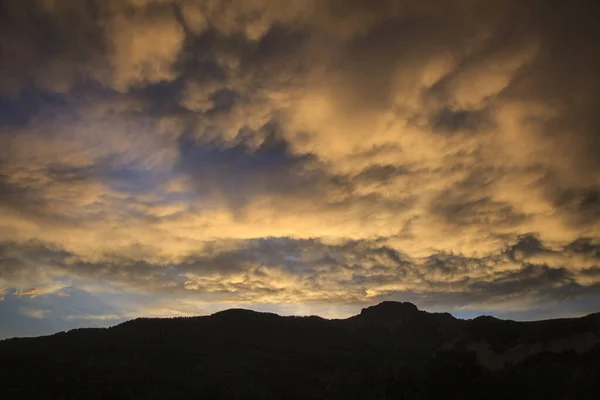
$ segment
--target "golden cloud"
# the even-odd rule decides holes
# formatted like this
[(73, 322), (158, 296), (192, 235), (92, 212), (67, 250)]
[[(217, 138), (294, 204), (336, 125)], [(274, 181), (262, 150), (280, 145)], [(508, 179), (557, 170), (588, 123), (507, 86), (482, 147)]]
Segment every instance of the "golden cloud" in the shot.
[[(432, 305), (533, 307), (537, 300), (551, 302), (566, 294), (592, 295), (598, 283), (596, 250), (600, 233), (597, 114), (588, 104), (597, 104), (597, 51), (585, 35), (568, 28), (576, 23), (595, 33), (591, 18), (575, 10), (562, 16), (539, 12), (543, 2), (508, 1), (489, 4), (468, 0), (415, 2), (312, 1), (288, 3), (264, 0), (243, 2), (134, 0), (104, 2), (97, 10), (60, 1), (9, 6), (10, 16), (22, 24), (0, 22), (0, 44), (9, 56), (0, 65), (12, 77), (0, 79), (0, 91), (16, 111), (0, 128), (0, 243), (0, 282), (5, 288), (39, 288), (29, 295), (59, 293), (75, 281), (87, 288), (112, 287), (167, 298), (157, 309), (190, 311), (195, 300), (206, 309), (212, 302), (225, 304), (361, 303), (389, 297), (414, 298)], [(45, 21), (52, 38), (44, 38), (33, 28), (36, 18)], [(528, 248), (522, 240), (537, 237), (536, 247)], [(562, 37), (548, 28), (561, 21)], [(574, 250), (573, 244), (584, 241), (589, 248)], [(99, 320), (121, 314), (94, 314)], [(42, 52), (53, 45), (61, 52)]]

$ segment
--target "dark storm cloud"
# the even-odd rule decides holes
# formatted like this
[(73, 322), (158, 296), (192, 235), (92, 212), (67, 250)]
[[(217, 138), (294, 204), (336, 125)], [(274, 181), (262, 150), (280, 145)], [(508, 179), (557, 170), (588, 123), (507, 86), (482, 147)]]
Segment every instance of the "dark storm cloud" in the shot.
[(453, 224), (462, 225), (482, 225), (491, 224), (495, 226), (506, 225), (517, 225), (525, 219), (526, 215), (518, 212), (509, 204), (494, 201), (488, 197), (485, 197), (473, 200), (453, 199), (451, 193), (442, 193), (440, 198), (434, 206), (432, 212), (440, 214), (445, 219)]
[(506, 251), (510, 258), (514, 260), (520, 257), (533, 255), (541, 253), (548, 252), (549, 250), (545, 248), (542, 243), (536, 235), (528, 234), (522, 236), (518, 238), (516, 242), (508, 247)]
[(448, 108), (442, 108), (438, 113), (433, 116), (431, 123), (433, 130), (450, 134), (458, 132), (476, 133), (480, 130), (487, 130), (491, 122), (488, 115), (484, 112), (464, 110), (457, 110), (455, 111)]
[(572, 222), (576, 224), (597, 224), (600, 220), (600, 187), (596, 188), (591, 188), (567, 189), (559, 192), (554, 201), (555, 206), (559, 209), (566, 212), (572, 216)]
[(0, 87), (11, 96), (19, 97), (19, 91), (29, 82), (47, 89), (61, 92), (69, 89), (75, 82), (88, 80), (95, 63), (102, 64), (106, 46), (103, 37), (103, 28), (99, 22), (100, 11), (95, 2), (89, 1), (74, 2), (70, 1), (44, 1), (26, 0), (2, 2), (0, 13), (0, 50), (2, 54)]
[(399, 176), (405, 175), (409, 175), (413, 172), (409, 168), (405, 166), (387, 165), (375, 165), (366, 168), (358, 174), (355, 178), (360, 181), (373, 182), (377, 183), (380, 182), (388, 182)]
[(21, 277), (25, 277), (31, 274), (35, 275), (37, 269), (39, 264), (45, 265), (52, 264), (62, 265), (70, 255), (68, 252), (54, 246), (48, 246), (42, 243), (30, 243), (24, 245), (4, 242), (0, 244), (0, 275), (3, 279), (10, 280)]
[(12, 207), (20, 207), (24, 206), (26, 207), (32, 203), (36, 206), (41, 205), (41, 200), (32, 191), (18, 185), (11, 183), (9, 177), (5, 175), (0, 175), (0, 192), (3, 204)]
[(547, 290), (562, 284), (568, 284), (572, 283), (574, 279), (569, 271), (563, 268), (552, 268), (542, 265), (536, 265), (524, 264), (522, 268), (517, 271), (501, 274), (494, 280), (490, 282), (480, 283), (475, 283), (469, 286), (475, 292), (483, 292), (485, 296), (490, 296), (518, 294), (529, 291), (542, 291)]
[(577, 172), (594, 171), (598, 172), (599, 165), (597, 155), (600, 143), (600, 119), (593, 106), (598, 102), (600, 93), (600, 79), (596, 72), (600, 66), (600, 53), (596, 44), (600, 36), (600, 28), (596, 22), (600, 10), (596, 1), (579, 1), (571, 7), (559, 1), (544, 3), (544, 8), (539, 11), (540, 21), (541, 53), (531, 67), (532, 72), (527, 81), (523, 80), (517, 87), (527, 93), (560, 104), (561, 116), (544, 127), (547, 131), (546, 140), (555, 141), (558, 146), (567, 146), (568, 150), (567, 157)]
[(590, 238), (579, 238), (565, 247), (565, 251), (566, 250), (576, 253), (581, 253), (595, 257), (600, 259), (600, 243), (594, 243), (594, 240)]
[(255, 149), (251, 149), (243, 142), (232, 147), (222, 147), (212, 144), (201, 144), (182, 138), (179, 145), (179, 168), (192, 177), (199, 196), (210, 196), (215, 193), (228, 201), (235, 210), (241, 209), (258, 194), (283, 198), (289, 197), (297, 201), (305, 199), (310, 201), (320, 191), (336, 189), (351, 192), (351, 184), (348, 179), (340, 176), (331, 176), (312, 155), (296, 155), (291, 152), (285, 139), (279, 136), (277, 124), (272, 122), (260, 128), (266, 131), (264, 141)]
[(64, 108), (67, 104), (64, 95), (54, 92), (32, 87), (23, 88), (17, 98), (12, 98), (4, 94), (0, 93), (0, 125), (5, 126), (26, 126), (30, 121), (30, 119), (46, 109), (51, 108), (57, 109)]

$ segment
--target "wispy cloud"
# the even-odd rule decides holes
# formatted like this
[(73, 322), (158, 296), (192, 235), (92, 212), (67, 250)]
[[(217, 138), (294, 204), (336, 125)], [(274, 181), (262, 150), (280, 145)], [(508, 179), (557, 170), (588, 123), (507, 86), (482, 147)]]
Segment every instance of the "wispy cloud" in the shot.
[(37, 309), (24, 308), (20, 310), (24, 315), (30, 318), (39, 319), (43, 319), (47, 317), (47, 315), (50, 311), (51, 310)]

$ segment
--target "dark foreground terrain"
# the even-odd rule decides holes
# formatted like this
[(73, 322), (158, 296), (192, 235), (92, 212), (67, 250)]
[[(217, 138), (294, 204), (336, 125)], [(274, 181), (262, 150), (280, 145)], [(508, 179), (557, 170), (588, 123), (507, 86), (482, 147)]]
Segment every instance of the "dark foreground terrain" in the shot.
[(244, 310), (230, 310), (203, 317), (164, 319), (136, 319), (108, 329), (79, 329), (38, 338), (22, 338), (0, 341), (0, 399), (220, 399), (470, 399), (594, 399), (600, 396), (600, 313), (581, 318), (528, 322), (503, 321), (488, 316), (461, 321), (448, 314), (427, 313), (408, 303), (384, 302), (346, 320), (328, 320), (317, 317), (287, 317)]

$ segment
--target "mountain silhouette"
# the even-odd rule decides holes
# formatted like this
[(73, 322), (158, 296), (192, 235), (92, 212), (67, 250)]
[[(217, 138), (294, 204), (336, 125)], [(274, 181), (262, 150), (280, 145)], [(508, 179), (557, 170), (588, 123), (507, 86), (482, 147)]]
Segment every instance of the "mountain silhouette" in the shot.
[(326, 319), (318, 317), (289, 317), (240, 309), (225, 310), (209, 316), (159, 319), (139, 318), (108, 328), (83, 328), (36, 338), (16, 338), (0, 341), (0, 359), (3, 365), (0, 399), (185, 399), (189, 398), (226, 399), (411, 399), (464, 398), (591, 399), (600, 391), (600, 313), (579, 318), (526, 322), (507, 321), (486, 316), (468, 320), (458, 319), (447, 313), (428, 313), (409, 303), (383, 302), (347, 319)]

